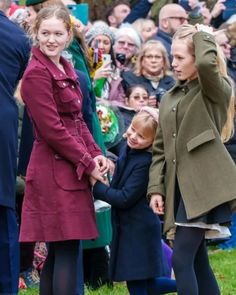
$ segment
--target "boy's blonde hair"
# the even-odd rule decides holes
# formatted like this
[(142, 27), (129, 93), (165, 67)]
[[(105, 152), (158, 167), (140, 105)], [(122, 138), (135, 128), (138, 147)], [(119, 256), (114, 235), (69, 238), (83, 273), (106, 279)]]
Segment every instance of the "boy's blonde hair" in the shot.
[(155, 109), (151, 107), (143, 107), (133, 118), (133, 119), (131, 123), (136, 129), (138, 129), (141, 134), (146, 137), (151, 137), (154, 139), (156, 132), (156, 131), (158, 124), (159, 113), (158, 109)]

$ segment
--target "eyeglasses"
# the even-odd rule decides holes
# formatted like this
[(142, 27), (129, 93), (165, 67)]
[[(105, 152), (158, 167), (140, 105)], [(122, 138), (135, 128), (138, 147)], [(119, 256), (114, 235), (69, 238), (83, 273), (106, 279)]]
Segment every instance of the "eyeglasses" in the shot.
[(183, 22), (188, 21), (188, 18), (175, 16), (171, 16), (173, 17), (166, 17), (169, 19), (176, 19), (180, 21), (181, 23), (185, 23)]
[(149, 98), (149, 97), (145, 95), (141, 96), (143, 95), (133, 95), (135, 96), (131, 96), (130, 98), (136, 100), (141, 100), (139, 99), (148, 100)]
[(120, 45), (119, 46), (125, 47), (123, 46), (127, 45), (127, 47), (130, 47), (128, 48), (133, 49), (136, 45), (133, 43), (128, 42), (120, 40), (119, 40), (116, 42)]
[(143, 57), (147, 59), (148, 60), (154, 60), (152, 59), (156, 60), (160, 60), (163, 59), (163, 56), (157, 55), (144, 55)]

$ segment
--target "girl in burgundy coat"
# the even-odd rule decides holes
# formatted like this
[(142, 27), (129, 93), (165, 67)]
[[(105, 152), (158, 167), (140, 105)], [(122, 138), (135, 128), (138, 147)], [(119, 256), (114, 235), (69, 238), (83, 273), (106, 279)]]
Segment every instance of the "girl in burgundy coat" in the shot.
[(76, 74), (70, 64), (60, 56), (62, 51), (71, 39), (71, 28), (69, 15), (66, 9), (56, 6), (40, 10), (33, 27), (36, 44), (32, 51), (32, 57), (22, 81), (22, 96), (32, 120), (34, 128), (35, 139), (26, 177), (26, 185), (22, 216), (20, 239), (23, 242), (43, 241), (48, 242), (49, 247), (48, 256), (41, 274), (40, 289), (40, 294), (75, 295), (77, 258), (80, 239), (93, 239), (97, 237), (93, 202), (90, 191), (89, 176), (93, 176), (98, 180), (103, 181), (103, 175), (106, 171), (107, 165), (106, 159), (101, 155), (101, 151), (95, 143), (82, 118), (81, 110), (82, 104), (82, 96)]

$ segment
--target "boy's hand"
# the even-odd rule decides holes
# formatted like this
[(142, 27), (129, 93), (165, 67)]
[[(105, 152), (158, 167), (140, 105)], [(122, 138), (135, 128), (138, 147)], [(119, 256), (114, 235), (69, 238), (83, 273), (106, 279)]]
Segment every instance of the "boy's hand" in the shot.
[(153, 194), (152, 196), (151, 194), (150, 202), (149, 206), (150, 206), (155, 214), (163, 215), (164, 213), (164, 205), (163, 196), (159, 194)]

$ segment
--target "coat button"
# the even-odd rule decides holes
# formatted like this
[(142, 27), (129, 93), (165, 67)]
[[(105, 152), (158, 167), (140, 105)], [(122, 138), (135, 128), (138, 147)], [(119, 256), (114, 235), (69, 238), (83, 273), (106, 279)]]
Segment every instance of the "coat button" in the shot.
[(80, 100), (76, 101), (80, 104)]
[(173, 139), (174, 138), (176, 137), (176, 133), (174, 131), (172, 134)]
[(172, 162), (174, 164), (176, 164), (176, 159), (173, 159)]
[(172, 110), (174, 113), (176, 111), (176, 107), (173, 107)]
[(75, 88), (73, 84), (71, 87), (73, 90)]
[(66, 86), (66, 84), (67, 83), (63, 82), (63, 86)]

